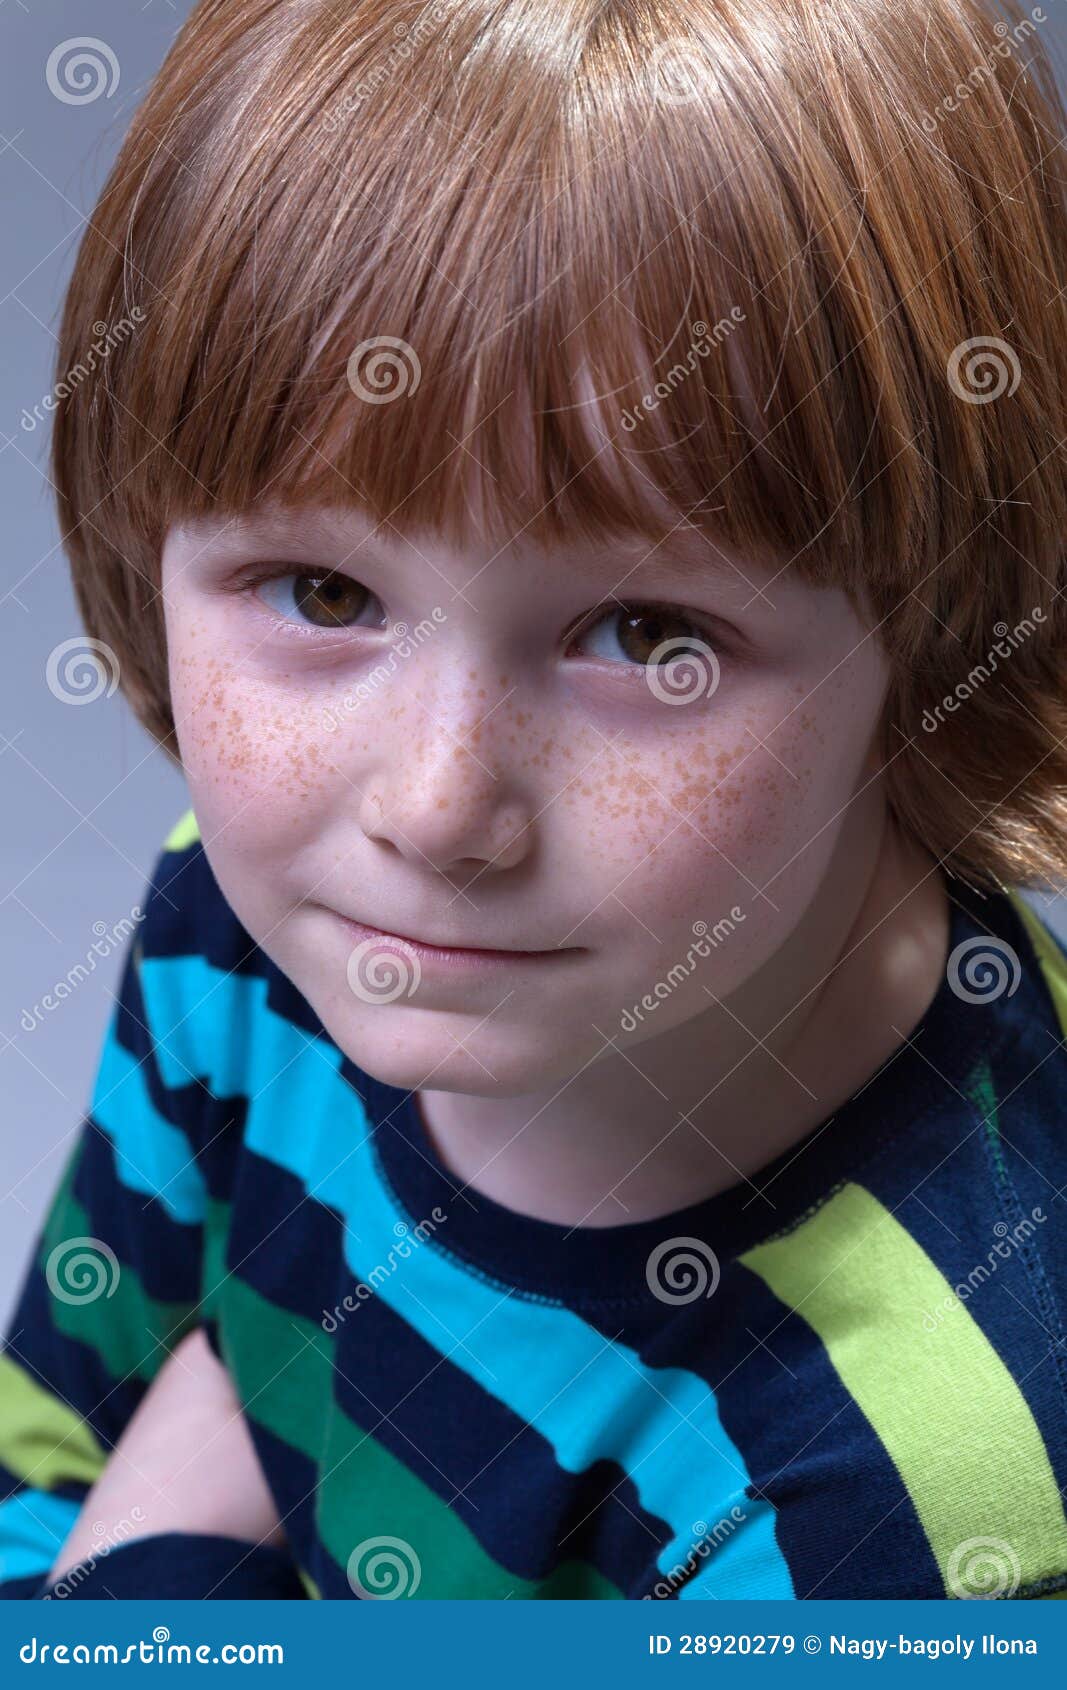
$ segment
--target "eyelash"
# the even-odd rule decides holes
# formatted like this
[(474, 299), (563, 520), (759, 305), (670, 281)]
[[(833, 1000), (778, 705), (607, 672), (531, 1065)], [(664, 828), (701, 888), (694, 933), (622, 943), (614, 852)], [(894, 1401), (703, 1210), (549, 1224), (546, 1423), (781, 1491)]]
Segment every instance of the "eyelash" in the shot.
[[(737, 656), (737, 645), (729, 630), (712, 619), (666, 600), (636, 600), (627, 602), (608, 601), (589, 613), (568, 637), (568, 647), (601, 623), (607, 616), (627, 613), (632, 616), (663, 612), (685, 624), (719, 654)], [(231, 580), (233, 592), (254, 592), (255, 588), (268, 582), (289, 578), (324, 577), (329, 572), (310, 569), (302, 571), (289, 568), (249, 570)], [(313, 638), (332, 631), (309, 624), (303, 625), (279, 616), (263, 605), (263, 612), (286, 637)], [(634, 663), (616, 663), (609, 666), (622, 670), (630, 669), (639, 674), (651, 666)]]

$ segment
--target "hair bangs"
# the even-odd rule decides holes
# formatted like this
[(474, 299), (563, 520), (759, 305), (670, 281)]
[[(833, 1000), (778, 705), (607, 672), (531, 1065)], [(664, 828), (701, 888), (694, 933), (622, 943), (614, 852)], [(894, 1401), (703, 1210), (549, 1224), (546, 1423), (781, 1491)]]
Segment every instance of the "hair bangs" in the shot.
[[(112, 189), (111, 220), (126, 220), (124, 288), (145, 302), (145, 324), (112, 364), (103, 403), (115, 418), (107, 432), (134, 526), (157, 549), (165, 526), (183, 517), (246, 507), (269, 493), (286, 500), (355, 501), (401, 527), (434, 527), (455, 544), (500, 545), (517, 535), (548, 546), (621, 528), (658, 536), (682, 521), (739, 550), (793, 561), (817, 578), (840, 579), (865, 536), (894, 558), (914, 554), (916, 493), (926, 471), (913, 447), (919, 369), (861, 202), (813, 114), (785, 117), (767, 88), (758, 100), (730, 6), (705, 7), (702, 34), (676, 39), (672, 61), (649, 18), (615, 7), (502, 8), (515, 27), (491, 33), (476, 8), (363, 5), (341, 20), (322, 7), (293, 8), (284, 62), (264, 23), (278, 6), (247, 6), (240, 41), (222, 31), (206, 82), (170, 84), (166, 121), (146, 120), (141, 149)], [(409, 19), (404, 57), (384, 79), (381, 65), (396, 48), (397, 13)]]

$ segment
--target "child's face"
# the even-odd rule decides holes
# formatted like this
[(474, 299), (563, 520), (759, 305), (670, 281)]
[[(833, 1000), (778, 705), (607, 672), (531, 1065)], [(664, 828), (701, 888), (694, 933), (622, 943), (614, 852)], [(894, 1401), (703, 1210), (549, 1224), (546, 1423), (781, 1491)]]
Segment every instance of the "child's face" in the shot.
[[(854, 796), (878, 766), (872, 745), (889, 675), (882, 651), (842, 595), (725, 556), (683, 529), (654, 551), (638, 540), (547, 555), (516, 544), (497, 555), (458, 555), (426, 537), (380, 531), (353, 510), (281, 514), (259, 507), (257, 532), (229, 521), (172, 529), (162, 557), (170, 679), (178, 741), (205, 847), (222, 890), (249, 933), (300, 990), (350, 1059), (389, 1084), (491, 1095), (533, 1092), (575, 1074), (606, 1051), (689, 1023), (770, 964), (816, 894)], [(380, 945), (344, 920), (440, 944), (557, 954), (448, 968), (408, 949), (391, 972)], [(697, 654), (671, 678), (657, 665), (687, 645)], [(242, 586), (242, 577), (276, 571), (277, 579)], [(332, 586), (313, 579), (333, 569), (346, 578)]]

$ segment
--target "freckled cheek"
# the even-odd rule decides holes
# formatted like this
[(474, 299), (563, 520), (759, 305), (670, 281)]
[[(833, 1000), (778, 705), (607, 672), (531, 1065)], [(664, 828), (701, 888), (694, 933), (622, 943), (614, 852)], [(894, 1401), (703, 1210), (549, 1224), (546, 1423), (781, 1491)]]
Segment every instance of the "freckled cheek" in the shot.
[(175, 652), (171, 661), (171, 695), (183, 765), (198, 812), (209, 805), (217, 817), (240, 814), (242, 826), (259, 827), (267, 810), (274, 824), (283, 824), (287, 811), (296, 818), (321, 801), (330, 787), (330, 746), (319, 708), (306, 697), (278, 693), (237, 675), (222, 659)]
[(684, 919), (706, 902), (711, 906), (751, 903), (757, 889), (805, 846), (824, 819), (820, 787), (806, 735), (801, 733), (771, 753), (747, 735), (716, 747), (692, 746), (686, 753), (630, 762), (628, 780), (619, 779), (615, 794), (604, 791), (593, 821), (598, 858), (608, 878), (625, 879), (625, 900), (640, 896), (649, 914), (656, 909), (663, 921)]

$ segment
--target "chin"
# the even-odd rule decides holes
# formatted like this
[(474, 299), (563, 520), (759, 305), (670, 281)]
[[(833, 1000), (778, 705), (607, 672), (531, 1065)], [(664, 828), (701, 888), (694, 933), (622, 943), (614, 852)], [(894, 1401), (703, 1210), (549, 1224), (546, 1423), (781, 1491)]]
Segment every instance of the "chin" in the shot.
[(565, 1081), (587, 1061), (590, 1053), (559, 1046), (546, 1058), (547, 1039), (523, 1027), (472, 1030), (472, 1019), (467, 1016), (405, 1012), (393, 1006), (385, 1006), (354, 1021), (351, 1014), (323, 1025), (351, 1062), (382, 1083), (407, 1091), (426, 1089), (483, 1097), (522, 1096)]

